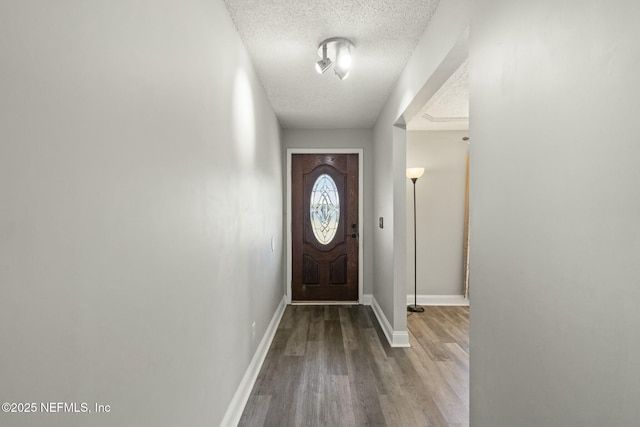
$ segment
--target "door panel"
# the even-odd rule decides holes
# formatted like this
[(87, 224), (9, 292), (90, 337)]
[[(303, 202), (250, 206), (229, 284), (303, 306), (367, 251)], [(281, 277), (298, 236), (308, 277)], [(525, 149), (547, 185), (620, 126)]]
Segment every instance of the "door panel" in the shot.
[(292, 301), (358, 301), (358, 154), (292, 154)]

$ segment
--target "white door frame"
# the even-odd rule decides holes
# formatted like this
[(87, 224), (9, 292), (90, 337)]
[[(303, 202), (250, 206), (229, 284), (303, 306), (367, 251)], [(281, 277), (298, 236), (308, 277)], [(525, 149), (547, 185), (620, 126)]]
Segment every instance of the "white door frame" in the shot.
[(287, 278), (286, 281), (286, 300), (287, 304), (291, 304), (292, 300), (292, 253), (291, 198), (291, 172), (292, 154), (358, 154), (359, 163), (358, 180), (359, 203), (358, 210), (358, 230), (359, 234), (358, 243), (358, 302), (363, 305), (363, 241), (364, 235), (363, 212), (363, 182), (364, 178), (363, 149), (315, 149), (291, 148), (287, 150), (287, 169), (286, 180), (287, 188), (286, 228), (287, 232), (286, 245), (287, 250), (286, 269)]

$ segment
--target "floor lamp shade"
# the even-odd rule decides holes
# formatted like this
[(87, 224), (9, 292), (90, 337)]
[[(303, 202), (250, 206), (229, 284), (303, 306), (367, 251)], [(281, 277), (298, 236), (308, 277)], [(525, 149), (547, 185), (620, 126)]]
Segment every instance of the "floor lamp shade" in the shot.
[(406, 170), (406, 174), (407, 178), (414, 179), (420, 178), (424, 173), (425, 168), (407, 168)]

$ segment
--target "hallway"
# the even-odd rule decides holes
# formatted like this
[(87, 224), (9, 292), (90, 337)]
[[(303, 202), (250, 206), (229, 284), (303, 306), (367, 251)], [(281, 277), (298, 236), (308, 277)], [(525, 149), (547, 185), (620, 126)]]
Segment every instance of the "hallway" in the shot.
[(468, 347), (469, 307), (428, 307), (424, 313), (414, 313), (407, 318), (412, 348), (390, 348), (370, 306), (288, 306), (285, 312), (241, 419), (239, 426), (300, 426), (315, 425), (338, 426), (369, 425), (384, 426), (416, 425), (423, 426), (468, 426), (469, 385), (468, 366)]

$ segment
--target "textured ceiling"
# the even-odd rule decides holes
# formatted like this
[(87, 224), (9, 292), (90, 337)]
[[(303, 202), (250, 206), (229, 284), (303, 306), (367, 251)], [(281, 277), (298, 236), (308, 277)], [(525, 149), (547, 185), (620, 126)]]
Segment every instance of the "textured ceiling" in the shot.
[(461, 130), (468, 129), (469, 123), (469, 86), (468, 82), (469, 64), (468, 58), (460, 66), (448, 79), (438, 91), (433, 96), (415, 117), (407, 124), (407, 129), (412, 130)]
[[(224, 0), (282, 126), (286, 128), (367, 128), (372, 126), (435, 10), (439, 0), (319, 0), (314, 1), (284, 0), (259, 1), (255, 0)], [(314, 71), (314, 63), (319, 60), (316, 47), (323, 40), (332, 37), (346, 37), (354, 41), (353, 64), (349, 77), (341, 82), (331, 69), (321, 76)]]

